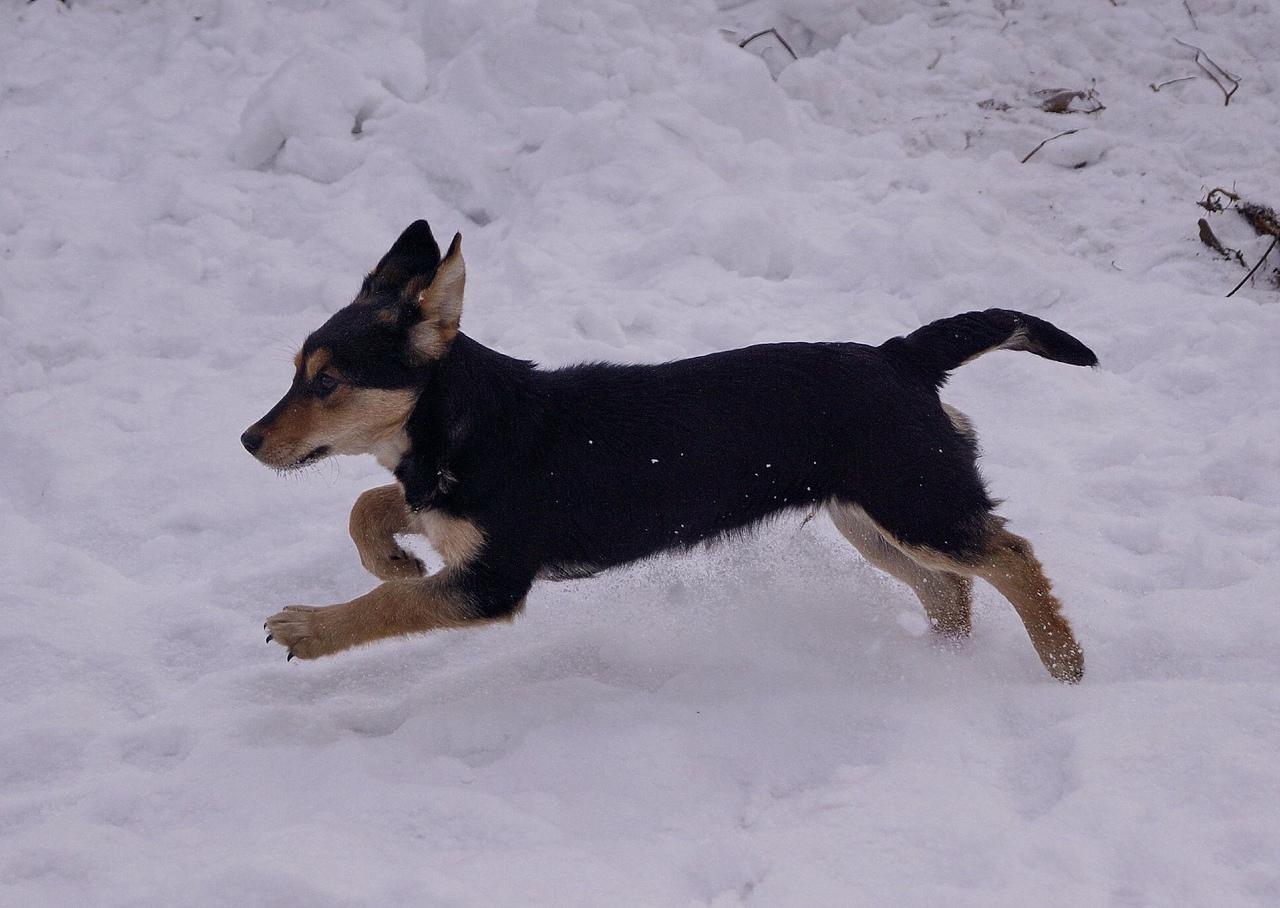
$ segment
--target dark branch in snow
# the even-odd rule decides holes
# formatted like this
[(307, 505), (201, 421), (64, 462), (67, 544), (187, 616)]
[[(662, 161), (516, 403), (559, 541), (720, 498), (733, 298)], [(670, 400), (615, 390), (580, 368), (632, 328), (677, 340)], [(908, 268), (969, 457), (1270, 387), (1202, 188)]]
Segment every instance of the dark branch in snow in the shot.
[(743, 49), (750, 43), (755, 40), (766, 35), (773, 35), (794, 60), (798, 60), (798, 56), (787, 42), (778, 32), (775, 28), (770, 28), (765, 30), (758, 32), (739, 42), (738, 46)]
[(1079, 132), (1080, 128), (1071, 129), (1050, 137), (1041, 142), (1027, 155), (1022, 159), (1020, 163), (1026, 163), (1042, 148), (1051, 141)]
[(1228, 299), (1237, 292), (1258, 270), (1266, 260), (1272, 251), (1280, 241), (1280, 234), (1277, 234), (1266, 251), (1256, 264), (1236, 286), (1227, 295)]
[(1188, 0), (1183, 0), (1183, 4), (1195, 30), (1199, 30), (1198, 23), (1194, 14), (1189, 4)]
[[(1174, 37), (1175, 42), (1196, 52), (1194, 60), (1197, 64), (1224, 93), (1224, 106), (1229, 105), (1231, 98), (1240, 86), (1240, 77), (1231, 74), (1214, 61), (1200, 48)], [(1232, 88), (1228, 91), (1222, 80), (1232, 83)]]

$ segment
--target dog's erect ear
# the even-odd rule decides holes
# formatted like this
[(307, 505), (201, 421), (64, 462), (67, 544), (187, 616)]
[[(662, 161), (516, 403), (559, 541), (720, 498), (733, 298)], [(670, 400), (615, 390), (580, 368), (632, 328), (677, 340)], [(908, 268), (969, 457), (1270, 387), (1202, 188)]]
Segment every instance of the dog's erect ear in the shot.
[(430, 280), (418, 279), (411, 282), (406, 289), (405, 305), (415, 308), (418, 320), (410, 330), (410, 344), (416, 357), (423, 361), (443, 357), (459, 331), (465, 282), (465, 266), (461, 251), (461, 233), (455, 235), (446, 255), (439, 264)]
[(441, 261), (440, 250), (428, 224), (425, 220), (418, 220), (407, 227), (367, 278), (362, 296), (380, 292), (401, 293), (413, 279), (430, 280)]

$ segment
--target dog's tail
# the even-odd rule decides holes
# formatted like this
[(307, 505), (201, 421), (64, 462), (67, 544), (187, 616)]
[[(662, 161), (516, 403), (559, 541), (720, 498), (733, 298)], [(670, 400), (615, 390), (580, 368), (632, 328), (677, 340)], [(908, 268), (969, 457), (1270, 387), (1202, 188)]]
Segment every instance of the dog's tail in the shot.
[(881, 351), (914, 366), (937, 387), (941, 387), (955, 368), (991, 350), (1003, 349), (1027, 351), (1052, 360), (1080, 366), (1097, 366), (1097, 356), (1082, 342), (1046, 321), (1024, 313), (999, 308), (960, 314), (930, 323), (903, 337), (895, 337), (880, 346)]

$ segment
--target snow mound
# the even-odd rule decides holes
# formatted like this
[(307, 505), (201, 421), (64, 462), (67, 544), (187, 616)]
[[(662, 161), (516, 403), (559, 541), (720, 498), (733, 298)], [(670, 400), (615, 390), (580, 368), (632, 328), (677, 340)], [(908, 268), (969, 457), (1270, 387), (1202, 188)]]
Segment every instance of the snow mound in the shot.
[(242, 167), (259, 168), (274, 162), (278, 169), (329, 184), (354, 170), (361, 158), (356, 138), (363, 131), (364, 121), (374, 113), (387, 94), (382, 84), (366, 76), (352, 56), (323, 46), (311, 46), (290, 57), (248, 100), (240, 119), (240, 131), (231, 148), (232, 159)]

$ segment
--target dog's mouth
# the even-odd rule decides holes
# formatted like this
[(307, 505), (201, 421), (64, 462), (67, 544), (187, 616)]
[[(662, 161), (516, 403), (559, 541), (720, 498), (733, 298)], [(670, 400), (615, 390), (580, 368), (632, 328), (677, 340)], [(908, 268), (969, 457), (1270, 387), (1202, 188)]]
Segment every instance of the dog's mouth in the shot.
[(284, 469), (288, 470), (300, 468), (318, 460), (329, 454), (330, 450), (329, 446), (323, 445), (312, 450), (308, 453), (287, 466)]
[(256, 455), (261, 462), (279, 473), (287, 473), (300, 469), (317, 461), (328, 455), (331, 450), (329, 446), (319, 446), (301, 457), (282, 463), (273, 459), (269, 459)]

